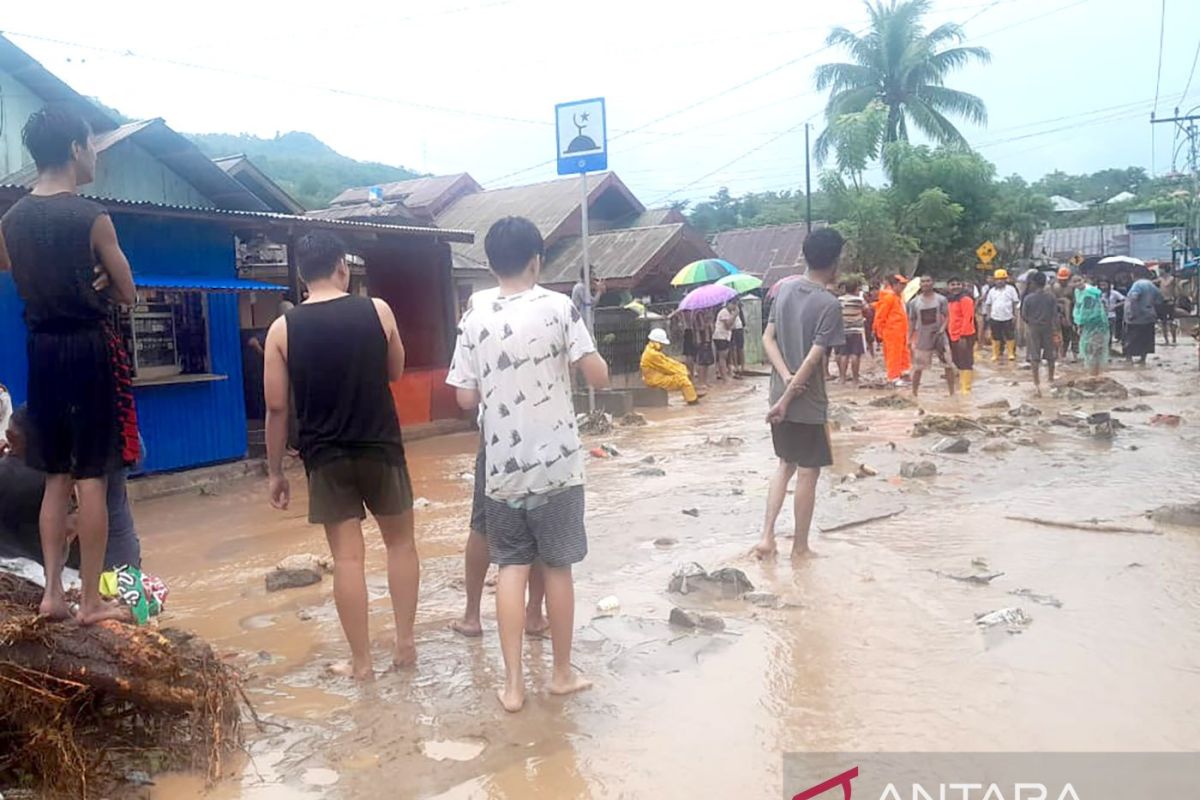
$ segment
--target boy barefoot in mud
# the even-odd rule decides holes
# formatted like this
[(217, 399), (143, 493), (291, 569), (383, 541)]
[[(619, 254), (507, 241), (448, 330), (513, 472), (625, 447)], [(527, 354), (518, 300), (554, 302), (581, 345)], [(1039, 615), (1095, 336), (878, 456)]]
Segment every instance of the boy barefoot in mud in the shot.
[(526, 590), (533, 561), (542, 563), (553, 650), (553, 673), (549, 687), (551, 694), (565, 695), (588, 688), (591, 683), (573, 672), (571, 661), (574, 609), (572, 566), (586, 556), (583, 459), (571, 395), (571, 371), (578, 370), (592, 387), (602, 388), (608, 385), (608, 366), (598, 354), (581, 315), (567, 297), (537, 286), (545, 247), (536, 225), (523, 218), (507, 217), (494, 224), (485, 238), (485, 250), (500, 289), (484, 302), (477, 302), (463, 317), (447, 383), (455, 387), (463, 409), (480, 409), (484, 434), (484, 522), (491, 561), (500, 566), (496, 596), (498, 627), (506, 673), (505, 685), (496, 692), (502, 705), (509, 713), (521, 710), (525, 697), (522, 657)]
[(310, 523), (323, 525), (334, 561), (334, 600), (351, 652), (351, 663), (335, 666), (332, 671), (364, 681), (374, 678), (368, 619), (368, 602), (361, 523), (367, 509), (376, 517), (386, 549), (388, 582), (396, 626), (393, 666), (410, 668), (416, 659), (413, 631), (419, 584), (419, 562), (414, 542), (413, 497), (397, 415), (388, 383), (402, 377), (406, 356), (393, 313), (385, 301), (347, 294), (350, 276), (343, 243), (330, 233), (314, 232), (302, 237), (295, 248), (298, 267), (309, 293), (307, 299), (271, 324), (265, 347), (264, 387), (267, 410), (266, 429), (271, 504), (285, 510), (290, 502), (290, 488), (282, 466), (287, 447), (289, 396), (295, 397), (300, 452), (308, 478)]
[(779, 462), (770, 484), (762, 538), (753, 551), (758, 558), (773, 557), (777, 551), (775, 527), (792, 475), (798, 476), (794, 499), (795, 530), (792, 553), (793, 560), (811, 554), (808, 539), (815, 502), (816, 487), (821, 468), (833, 464), (827, 421), (828, 400), (826, 394), (824, 360), (831, 349), (845, 344), (843, 317), (839, 300), (824, 288), (835, 280), (844, 239), (833, 227), (813, 232), (802, 245), (809, 271), (801, 278), (787, 282), (776, 297), (763, 338), (765, 351), (774, 368), (770, 392), (771, 407), (766, 418), (771, 427), (774, 447)]
[(104, 603), (98, 591), (108, 537), (106, 475), (138, 459), (138, 440), (127, 356), (110, 323), (112, 303), (130, 304), (136, 299), (131, 269), (119, 245), (114, 226), (104, 206), (78, 196), (78, 187), (94, 180), (96, 153), (90, 126), (74, 108), (52, 105), (32, 114), (23, 130), (23, 141), (35, 161), (39, 176), (31, 193), (17, 201), (0, 221), (0, 270), (10, 269), (23, 302), (29, 358), (27, 466), (47, 474), (38, 523), (47, 581), (39, 612), (56, 620), (70, 617), (61, 580), (66, 552), (68, 501), (73, 488), (78, 489), (82, 596), (77, 620), (85, 624), (126, 616), (123, 607)]

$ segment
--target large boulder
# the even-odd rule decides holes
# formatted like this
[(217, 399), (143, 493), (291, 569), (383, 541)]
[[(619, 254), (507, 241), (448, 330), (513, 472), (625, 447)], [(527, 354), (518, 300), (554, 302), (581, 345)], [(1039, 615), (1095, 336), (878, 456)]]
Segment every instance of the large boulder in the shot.
[(939, 473), (936, 464), (930, 461), (921, 461), (919, 462), (902, 462), (900, 469), (900, 473), (901, 477), (912, 479), (934, 477)]
[(940, 440), (934, 445), (932, 449), (934, 453), (964, 454), (969, 452), (971, 445), (970, 440), (964, 437), (947, 437)]

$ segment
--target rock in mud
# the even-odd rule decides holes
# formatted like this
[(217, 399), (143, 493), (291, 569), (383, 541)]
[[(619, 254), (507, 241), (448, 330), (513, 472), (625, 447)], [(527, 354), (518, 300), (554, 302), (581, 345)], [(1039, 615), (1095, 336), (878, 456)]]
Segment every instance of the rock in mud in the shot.
[(963, 454), (970, 452), (971, 441), (963, 437), (948, 437), (940, 440), (933, 446), (932, 450), (936, 453)]
[(1036, 439), (1026, 436), (1022, 436), (1013, 440), (1014, 444), (1025, 447), (1035, 447), (1038, 443)]
[(1088, 427), (1088, 415), (1081, 412), (1059, 412), (1051, 424), (1059, 426), (1079, 429)]
[(981, 447), (982, 452), (991, 453), (999, 453), (1008, 452), (1016, 449), (1015, 445), (1003, 439), (997, 439), (985, 444)]
[(288, 555), (275, 566), (276, 570), (286, 570), (309, 569), (320, 573), (331, 574), (333, 570), (332, 561), (328, 558), (323, 558), (311, 553)]
[(711, 446), (728, 449), (738, 448), (745, 444), (745, 439), (735, 436), (725, 435), (714, 439), (710, 437), (706, 437), (705, 443)]
[(633, 473), (635, 476), (646, 477), (662, 477), (666, 475), (665, 470), (657, 467), (647, 467), (649, 468), (638, 469)]
[(1200, 501), (1187, 504), (1181, 504), (1165, 505), (1152, 512), (1152, 519), (1156, 523), (1186, 527), (1200, 527)]
[(905, 395), (897, 393), (891, 393), (871, 400), (868, 405), (876, 408), (897, 409), (908, 409), (916, 407), (916, 403), (909, 397)]
[(1009, 592), (1010, 595), (1022, 597), (1038, 604), (1059, 608), (1063, 607), (1063, 602), (1053, 595), (1038, 594), (1027, 588), (1021, 588)]
[(580, 414), (577, 418), (577, 426), (579, 434), (607, 434), (611, 432), (613, 427), (611, 415), (599, 410), (586, 414)]
[(1153, 413), (1153, 408), (1146, 404), (1138, 404), (1133, 406), (1117, 406), (1112, 409), (1113, 413)]
[(780, 606), (780, 598), (775, 593), (760, 591), (746, 593), (744, 599), (753, 605), (760, 607), (775, 608)]
[(900, 469), (900, 473), (901, 477), (912, 479), (934, 477), (939, 473), (936, 464), (930, 461), (921, 461), (919, 462), (902, 462)]
[(1129, 396), (1139, 398), (1157, 395), (1157, 392), (1143, 389), (1139, 387), (1135, 387), (1128, 390)]
[(853, 432), (867, 432), (870, 430), (869, 426), (862, 424), (850, 425), (850, 430)]
[(975, 614), (975, 624), (982, 628), (987, 628), (1005, 624), (1010, 630), (1017, 630), (1028, 626), (1034, 620), (1021, 607), (1009, 607), (993, 611)]
[(267, 592), (273, 592), (288, 589), (301, 588), (318, 583), (322, 580), (321, 572), (308, 568), (301, 568), (297, 569), (277, 569), (267, 574), (265, 581)]
[(669, 624), (684, 628), (705, 630), (711, 632), (722, 632), (725, 628), (725, 622), (717, 615), (688, 611), (674, 606), (671, 611), (669, 617)]
[(647, 425), (647, 420), (642, 414), (635, 412), (629, 412), (620, 418), (619, 425), (626, 427), (637, 427)]
[(1024, 403), (1016, 408), (1010, 409), (1008, 413), (1011, 417), (1034, 418), (1041, 416), (1041, 410), (1030, 404)]
[(827, 415), (827, 419), (831, 427), (835, 430), (840, 430), (858, 424), (857, 420), (845, 405), (835, 403), (829, 406)]
[(859, 464), (855, 473), (856, 478), (861, 479), (870, 477), (874, 477), (878, 475), (878, 471), (869, 465), (863, 464)]
[(670, 537), (659, 537), (654, 540), (653, 544), (657, 547), (670, 547), (674, 546), (678, 543), (677, 539)]
[(655, 464), (657, 460), (654, 455), (648, 455), (640, 460), (640, 463), (647, 464)]
[(955, 415), (942, 415), (930, 414), (915, 422), (911, 436), (920, 437), (932, 434), (939, 434), (945, 436), (958, 436), (968, 433), (985, 431), (984, 427), (975, 421), (963, 416)]
[(1004, 399), (1002, 399), (979, 405), (980, 410), (1002, 410), (1006, 411), (1010, 409), (1010, 405), (1008, 401)]
[(727, 567), (709, 573), (699, 564), (692, 562), (677, 569), (668, 586), (668, 592), (687, 595), (698, 592), (706, 592), (728, 598), (739, 598), (755, 590), (753, 585), (742, 570)]
[(699, 508), (687, 508), (682, 510), (682, 514), (694, 517), (699, 517), (700, 513)]
[(1084, 400), (1088, 397), (1100, 397), (1124, 400), (1132, 393), (1122, 384), (1110, 377), (1104, 376), (1098, 377), (1087, 377), (1055, 383), (1055, 391), (1060, 394), (1065, 393), (1071, 400), (1071, 389), (1077, 394), (1085, 395)]

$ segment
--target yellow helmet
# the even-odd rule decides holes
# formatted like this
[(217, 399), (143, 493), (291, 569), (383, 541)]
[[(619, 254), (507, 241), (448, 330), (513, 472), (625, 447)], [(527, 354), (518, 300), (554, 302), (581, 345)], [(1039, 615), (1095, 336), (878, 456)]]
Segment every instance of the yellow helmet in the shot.
[(1008, 273), (1006, 269), (1001, 268), (995, 270), (993, 277), (998, 280), (1005, 280), (1009, 277)]

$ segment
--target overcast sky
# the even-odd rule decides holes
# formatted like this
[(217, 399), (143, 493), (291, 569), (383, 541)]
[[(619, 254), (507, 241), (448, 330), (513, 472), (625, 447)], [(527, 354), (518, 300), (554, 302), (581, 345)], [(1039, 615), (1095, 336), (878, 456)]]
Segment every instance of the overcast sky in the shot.
[[(188, 4), (120, 0), (68, 14), (69, 3), (7, 4), (2, 22), (9, 37), (74, 87), (134, 117), (163, 117), (175, 129), (188, 132), (246, 132), (265, 137), (292, 130), (310, 131), (344, 154), (435, 173), (466, 171), (489, 187), (554, 178), (554, 104), (602, 95), (607, 99), (611, 166), (646, 204), (702, 198), (726, 185), (736, 193), (803, 186), (803, 121), (820, 131), (825, 97), (813, 89), (813, 67), (844, 56), (823, 46), (831, 25), (861, 28), (866, 16), (858, 2), (615, 0), (455, 0), (278, 4), (218, 1)], [(992, 64), (970, 67), (952, 76), (948, 85), (981, 95), (991, 113), (988, 127), (960, 126), (969, 140), (1005, 174), (1019, 173), (1032, 180), (1055, 168), (1074, 173), (1130, 164), (1169, 171), (1175, 137), (1170, 125), (1149, 125), (1158, 76), (1160, 5), (1154, 0), (937, 0), (930, 23), (963, 22), (969, 42), (991, 49)], [(1200, 75), (1182, 100), (1200, 36), (1200, 1), (1168, 0), (1158, 105), (1159, 115), (1200, 104)]]

